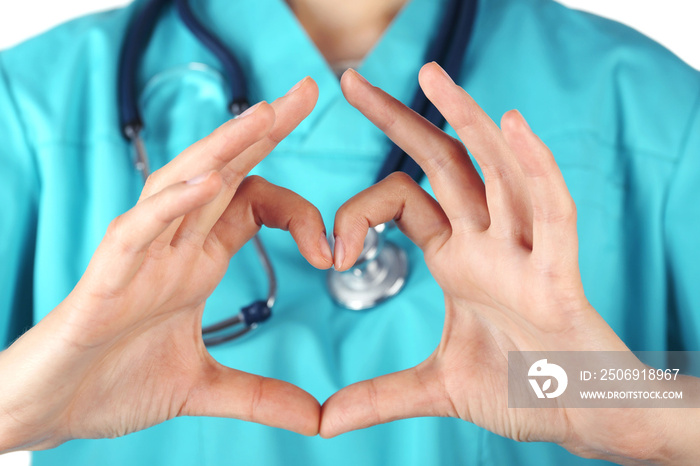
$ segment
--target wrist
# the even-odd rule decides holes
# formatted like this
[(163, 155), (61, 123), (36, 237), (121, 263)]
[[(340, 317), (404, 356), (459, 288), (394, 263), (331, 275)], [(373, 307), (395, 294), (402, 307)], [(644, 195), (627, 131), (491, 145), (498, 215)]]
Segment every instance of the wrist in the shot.
[[(560, 445), (576, 455), (586, 458), (604, 460), (620, 464), (666, 464), (667, 460), (665, 424), (659, 417), (656, 409), (635, 408), (619, 409), (611, 409), (599, 408), (596, 417), (597, 421), (595, 426), (586, 432), (575, 435)], [(570, 409), (567, 413), (568, 418), (575, 418), (578, 413)], [(578, 408), (587, 411), (594, 408)]]
[[(660, 445), (655, 457), (654, 461), (660, 464), (696, 464), (700, 453), (700, 446), (696, 441), (700, 434), (700, 408), (680, 407), (650, 411), (661, 411), (657, 414), (658, 420)], [(674, 385), (672, 389), (683, 393), (685, 406), (699, 406), (700, 392), (700, 379), (689, 376), (679, 376), (680, 384)]]
[(66, 399), (66, 390), (70, 388), (70, 384), (65, 383), (64, 377), (70, 377), (70, 365), (65, 363), (77, 358), (64, 341), (64, 337), (51, 323), (52, 319), (47, 317), (16, 340), (10, 347), (0, 353), (0, 378), (3, 382), (0, 388), (0, 454), (21, 450), (38, 450), (52, 448), (66, 441), (59, 440), (63, 417), (62, 410), (55, 407)]
[[(595, 428), (587, 429), (586, 435), (582, 435), (562, 446), (580, 456), (610, 461), (621, 464), (694, 464), (700, 454), (700, 448), (695, 440), (700, 434), (700, 409), (694, 408), (645, 408), (598, 409)], [(698, 378), (683, 377), (682, 385), (659, 387), (660, 390), (671, 389), (675, 391), (680, 390), (691, 397), (698, 392)], [(575, 419), (577, 415), (576, 410), (568, 410), (567, 416)], [(687, 405), (697, 405), (697, 401), (688, 401)]]

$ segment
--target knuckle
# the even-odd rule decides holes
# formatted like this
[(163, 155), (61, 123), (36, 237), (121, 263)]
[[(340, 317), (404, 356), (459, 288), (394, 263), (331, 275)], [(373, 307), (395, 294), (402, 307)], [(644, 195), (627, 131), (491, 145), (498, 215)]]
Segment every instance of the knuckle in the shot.
[(134, 248), (130, 243), (126, 237), (125, 232), (129, 228), (124, 224), (128, 223), (124, 215), (120, 215), (112, 220), (108, 226), (105, 236), (106, 240), (116, 246), (120, 250), (125, 253), (134, 252)]
[(110, 239), (114, 239), (119, 238), (122, 229), (122, 225), (124, 221), (123, 214), (113, 219), (109, 224), (107, 228), (106, 234), (105, 236)]
[(252, 390), (250, 394), (251, 398), (250, 403), (249, 414), (249, 420), (253, 420), (258, 419), (258, 414), (260, 410), (264, 395), (265, 387), (265, 378), (261, 376), (258, 376), (256, 386)]
[(386, 177), (386, 183), (399, 185), (400, 187), (404, 187), (415, 183), (412, 177), (403, 171), (397, 171), (390, 174)]
[(307, 221), (312, 222), (319, 218), (321, 218), (321, 214), (319, 210), (313, 205), (307, 201), (303, 201), (299, 209), (299, 213), (301, 218), (305, 219)]
[(490, 161), (479, 161), (479, 165), (484, 176), (485, 181), (489, 182), (499, 181), (516, 183), (518, 179), (522, 176), (521, 173), (514, 163), (515, 159), (512, 153), (508, 152), (509, 157), (503, 159)]
[(567, 214), (558, 210), (534, 206), (533, 209), (533, 219), (535, 222), (547, 224), (556, 224), (565, 222), (568, 218)]
[(278, 130), (277, 131), (273, 130), (266, 135), (267, 142), (273, 147), (274, 147), (281, 143), (282, 141), (286, 137), (286, 133), (282, 131)]
[(163, 176), (161, 169), (152, 172), (147, 178), (145, 182), (143, 192), (149, 193), (153, 193), (158, 191), (161, 184), (161, 180)]
[(484, 176), (485, 180), (493, 181), (504, 180), (508, 178), (509, 172), (504, 166), (497, 164), (480, 163), (480, 167)]
[(270, 184), (263, 178), (257, 175), (249, 175), (244, 178), (240, 185), (239, 190), (249, 190), (254, 191), (262, 189)]
[(339, 230), (346, 231), (366, 231), (369, 226), (368, 220), (365, 216), (367, 209), (362, 209), (361, 206), (350, 203), (346, 203), (336, 212), (336, 224)]
[(397, 104), (392, 98), (388, 101), (384, 102), (378, 107), (381, 111), (381, 119), (375, 122), (380, 130), (386, 133), (391, 133), (398, 121), (398, 116), (400, 113), (400, 108), (404, 104)]
[(576, 222), (577, 218), (577, 207), (573, 199), (569, 198), (569, 203), (568, 208), (570, 212), (570, 219)]
[(311, 232), (317, 228), (313, 228), (318, 224), (315, 221), (315, 209), (306, 207), (304, 207), (302, 211), (297, 214), (292, 216), (287, 224), (283, 226), (284, 230), (292, 231), (294, 233), (304, 233)]
[(235, 187), (239, 187), (248, 176), (248, 170), (244, 167), (239, 166), (234, 163), (227, 165), (224, 171), (223, 179), (225, 183), (229, 186)]
[(466, 153), (466, 149), (462, 141), (451, 136), (449, 136), (444, 143), (444, 153), (452, 159), (458, 159), (463, 157)]
[(336, 214), (336, 230), (339, 232), (344, 232), (353, 234), (356, 233), (366, 234), (369, 227), (369, 222), (363, 212), (350, 205), (345, 205), (340, 208)]
[(346, 225), (347, 230), (353, 235), (357, 237), (359, 241), (363, 242), (370, 228), (371, 223), (369, 219), (365, 216), (354, 216)]
[(577, 217), (576, 207), (573, 201), (569, 200), (559, 207), (548, 207), (536, 205), (533, 205), (533, 220), (540, 223), (549, 224), (563, 224), (573, 222), (575, 222)]
[(456, 115), (454, 129), (459, 133), (464, 130), (469, 130), (473, 127), (479, 125), (482, 120), (483, 116), (479, 108), (475, 105), (463, 105), (460, 112)]
[(532, 265), (534, 271), (537, 276), (548, 281), (557, 280), (566, 272), (562, 271), (559, 263), (548, 258), (543, 258), (539, 256), (533, 256)]
[[(152, 221), (165, 225), (173, 220), (171, 211), (173, 204), (173, 199), (167, 195), (159, 195), (150, 199), (148, 204), (143, 207), (148, 207)], [(164, 194), (170, 194), (169, 192)]]
[(554, 180), (560, 170), (551, 152), (546, 148), (542, 151), (535, 151), (536, 159), (536, 163), (528, 163), (524, 171), (524, 175), (528, 178), (547, 180)]
[(440, 143), (440, 146), (433, 156), (427, 159), (427, 163), (426, 172), (430, 172), (432, 174), (436, 174), (444, 171), (452, 167), (455, 162), (464, 158), (466, 153), (466, 150), (462, 142), (452, 137), (448, 137)]
[(343, 221), (347, 218), (353, 216), (354, 204), (351, 200), (346, 202), (340, 206), (336, 212), (336, 219), (339, 221)]
[[(401, 171), (392, 173), (389, 181), (391, 190), (383, 196), (384, 201), (390, 203), (395, 210), (394, 215), (394, 220), (397, 220), (401, 217), (404, 206), (408, 199), (415, 197), (418, 193), (423, 191), (419, 184), (409, 175), (405, 172)], [(377, 204), (373, 204), (374, 208), (379, 211), (381, 210)], [(372, 207), (367, 208), (372, 210)]]
[(258, 175), (249, 175), (247, 178), (249, 183), (260, 185), (265, 184), (269, 184), (264, 178)]
[(234, 125), (229, 121), (219, 126), (203, 140), (206, 144), (209, 150), (213, 151), (213, 156), (217, 158), (221, 157), (220, 151), (230, 143), (234, 142), (235, 136), (237, 132), (233, 130)]
[(378, 389), (374, 380), (370, 379), (367, 383), (367, 397), (369, 401), (369, 405), (372, 415), (374, 419), (374, 423), (381, 423), (382, 419), (379, 401)]
[(177, 232), (173, 240), (173, 241), (178, 243), (178, 245), (184, 245), (190, 248), (197, 249), (201, 248), (205, 242), (209, 233), (210, 232), (201, 232), (191, 228), (183, 228)]

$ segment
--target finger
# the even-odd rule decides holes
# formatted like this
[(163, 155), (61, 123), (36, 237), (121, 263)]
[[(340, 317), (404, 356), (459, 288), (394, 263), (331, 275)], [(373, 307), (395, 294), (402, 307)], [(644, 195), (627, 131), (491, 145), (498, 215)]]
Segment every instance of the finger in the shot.
[(248, 241), (255, 235), (262, 225), (289, 231), (297, 244), (301, 253), (312, 266), (322, 269), (328, 269), (332, 264), (332, 256), (326, 237), (325, 227), (320, 213), (317, 208), (296, 193), (272, 184), (257, 176), (250, 176), (243, 181), (227, 209), (214, 227), (205, 245), (205, 250), (211, 254), (223, 253), (232, 256)]
[(477, 228), (487, 229), (489, 222), (484, 187), (480, 177), (474, 168), (463, 145), (380, 89), (371, 85), (353, 69), (343, 74), (341, 82), (343, 92), (347, 100), (371, 121), (418, 163), (428, 177), (437, 199), (454, 227)]
[(440, 380), (428, 366), (422, 364), (413, 368), (367, 380), (350, 385), (333, 394), (322, 406), (321, 413), (320, 436), (326, 438), (333, 437), (346, 432), (400, 419), (429, 416), (453, 416), (451, 405)]
[(490, 229), (505, 236), (521, 236), (523, 232), (529, 232), (530, 218), (523, 177), (518, 163), (507, 144), (499, 128), (464, 89), (456, 85), (437, 63), (428, 63), (419, 72), (419, 82), (426, 95), (455, 130), (478, 163), (484, 176), (488, 209), (491, 222)]
[[(213, 170), (221, 171), (247, 148), (264, 137), (271, 129), (275, 120), (273, 107), (265, 102), (260, 102), (236, 118), (228, 121), (215, 130), (208, 136), (198, 141), (184, 151), (164, 167), (151, 174), (147, 180), (141, 195), (142, 199), (170, 184)], [(178, 219), (155, 241), (154, 248), (159, 249), (167, 247), (180, 226), (182, 219)]]
[(142, 192), (141, 199), (145, 198), (169, 185), (192, 178), (194, 176), (214, 170), (220, 171), (230, 162), (246, 149), (269, 133), (275, 121), (275, 114), (273, 108), (266, 102), (260, 102), (236, 118), (228, 121), (219, 127), (206, 137), (196, 142), (186, 149), (169, 163), (149, 176)]
[(393, 220), (401, 230), (422, 250), (439, 247), (448, 239), (451, 233), (450, 223), (439, 204), (408, 175), (402, 172), (396, 172), (347, 201), (336, 213), (334, 230), (335, 242), (335, 268), (340, 271), (349, 269), (354, 264), (362, 250), (368, 228)]
[(300, 388), (286, 382), (247, 373), (217, 365), (206, 372), (198, 386), (194, 387), (190, 392), (182, 414), (190, 416), (208, 416), (233, 418), (285, 429), (309, 436), (317, 435), (319, 426), (320, 408), (318, 401), (312, 396)]
[(221, 178), (217, 172), (211, 172), (186, 182), (177, 183), (145, 199), (130, 210), (112, 221), (102, 242), (98, 248), (89, 266), (90, 273), (84, 274), (101, 290), (108, 294), (117, 292), (128, 284), (138, 270), (151, 243), (160, 235), (177, 219), (213, 200), (217, 195), (221, 187)]
[(232, 186), (234, 191), (236, 187), (250, 171), (254, 167), (266, 156), (284, 139), (311, 113), (318, 99), (318, 88), (314, 80), (309, 77), (305, 77), (291, 88), (286, 95), (275, 100), (272, 104), (276, 117), (274, 126), (263, 138), (245, 150), (236, 158), (235, 163), (228, 164), (222, 171), (222, 176), (226, 187)]
[(533, 228), (533, 258), (548, 266), (577, 264), (578, 258), (578, 245), (576, 223), (576, 207), (553, 155), (543, 142), (533, 133), (525, 120), (518, 111), (512, 111), (505, 114), (502, 120), (503, 134), (515, 154), (525, 176), (525, 182), (532, 204)]
[(190, 243), (201, 246), (212, 228), (227, 207), (244, 177), (286, 137), (287, 137), (312, 110), (318, 97), (318, 89), (314, 81), (307, 77), (300, 81), (284, 96), (271, 103), (276, 115), (274, 126), (263, 138), (245, 150), (221, 170), (223, 182), (223, 188), (217, 199), (202, 209), (190, 215), (184, 219), (175, 236), (192, 238)]

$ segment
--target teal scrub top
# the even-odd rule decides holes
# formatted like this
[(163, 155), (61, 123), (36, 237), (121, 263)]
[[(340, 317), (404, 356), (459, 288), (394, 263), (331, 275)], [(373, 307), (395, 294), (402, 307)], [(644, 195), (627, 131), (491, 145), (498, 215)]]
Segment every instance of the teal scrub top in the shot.
[[(459, 82), (496, 121), (509, 109), (518, 108), (554, 153), (579, 211), (580, 270), (588, 299), (629, 347), (635, 350), (700, 350), (700, 116), (700, 75), (662, 47), (625, 26), (564, 7), (549, 0), (481, 0)], [(118, 54), (127, 27), (143, 0), (124, 8), (75, 20), (0, 54), (0, 261), (0, 344), (7, 345), (61, 302), (79, 279), (110, 220), (135, 204), (143, 183), (133, 166), (131, 149), (120, 134), (116, 101)], [(225, 365), (295, 383), (322, 401), (347, 384), (418, 364), (431, 353), (440, 339), (444, 310), (441, 291), (427, 270), (419, 250), (397, 232), (391, 235), (407, 248), (412, 272), (401, 295), (369, 312), (357, 313), (338, 308), (325, 290), (325, 275), (304, 262), (288, 233), (264, 229), (262, 234), (279, 276), (279, 296), (273, 318), (244, 339), (211, 349), (212, 356)], [(333, 464), (337, 465), (514, 464), (550, 465), (588, 463), (555, 445), (516, 443), (458, 419), (426, 418), (398, 421), (324, 440), (231, 419), (179, 418), (116, 440), (74, 440), (55, 449), (34, 454), (34, 465), (135, 465)], [(343, 99), (337, 79), (283, 0), (191, 0), (196, 13), (239, 58), (248, 80), (251, 101), (275, 99), (306, 74), (315, 79), (321, 91), (315, 111), (253, 171), (306, 197), (320, 209), (329, 229), (336, 210), (344, 201), (372, 183), (389, 148), (388, 139)], [(139, 71), (140, 101), (146, 124), (144, 136), (155, 169), (230, 117), (226, 111), (227, 92), (217, 60), (188, 32), (172, 10), (167, 10), (157, 27)], [(358, 68), (370, 81), (407, 103), (413, 96), (426, 47), (435, 35), (445, 0), (411, 0)], [(268, 282), (249, 245), (233, 258), (229, 271), (206, 305), (205, 323), (236, 313), (239, 307), (264, 296)]]

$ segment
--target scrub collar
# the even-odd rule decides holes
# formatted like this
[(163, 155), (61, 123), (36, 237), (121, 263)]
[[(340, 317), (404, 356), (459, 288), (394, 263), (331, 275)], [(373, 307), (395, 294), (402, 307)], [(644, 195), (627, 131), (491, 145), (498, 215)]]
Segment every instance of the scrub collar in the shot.
[[(314, 111), (297, 130), (303, 132), (314, 125), (316, 119), (328, 113), (333, 103), (343, 98), (337, 77), (284, 0), (190, 0), (194, 10), (207, 26), (236, 54), (248, 78), (251, 101), (270, 100), (282, 95), (296, 82), (309, 74), (319, 85), (319, 99)], [(372, 49), (361, 63), (358, 71), (374, 84), (382, 88), (403, 102), (409, 103), (417, 87), (417, 76), (427, 48), (435, 34), (445, 0), (410, 0), (396, 16), (376, 46)]]

